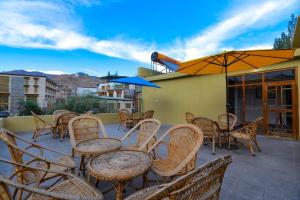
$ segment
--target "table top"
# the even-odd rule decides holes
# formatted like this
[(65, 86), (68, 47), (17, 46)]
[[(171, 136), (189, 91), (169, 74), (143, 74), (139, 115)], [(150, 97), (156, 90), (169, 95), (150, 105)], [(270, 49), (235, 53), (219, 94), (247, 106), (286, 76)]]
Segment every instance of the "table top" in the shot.
[(90, 174), (101, 180), (112, 181), (125, 181), (133, 178), (140, 175), (144, 174), (152, 165), (152, 159), (150, 155), (145, 152), (141, 151), (133, 150), (117, 150), (119, 151), (114, 151), (95, 156), (95, 157), (91, 158), (88, 164), (88, 169)]
[(108, 152), (115, 150), (120, 149), (122, 144), (120, 140), (115, 138), (99, 138), (97, 139), (92, 139), (86, 140), (79, 142), (76, 146), (76, 150), (84, 154), (91, 154), (89, 155), (96, 154), (100, 154)]

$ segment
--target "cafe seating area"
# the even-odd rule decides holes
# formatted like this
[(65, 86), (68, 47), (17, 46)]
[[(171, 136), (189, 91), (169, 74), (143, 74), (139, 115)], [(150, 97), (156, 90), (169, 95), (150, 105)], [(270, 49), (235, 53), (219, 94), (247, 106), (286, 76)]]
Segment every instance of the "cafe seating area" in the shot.
[[(186, 119), (187, 123), (175, 125), (162, 124), (156, 119), (153, 111), (146, 112), (137, 117), (127, 113), (135, 122), (133, 126), (125, 126), (121, 128), (119, 124), (105, 124), (98, 118), (89, 113), (81, 115), (66, 111), (58, 112), (54, 118), (54, 122), (42, 122), (46, 124), (53, 124), (48, 134), (41, 134), (37, 131), (20, 133), (16, 134), (6, 129), (1, 129), (0, 144), (3, 148), (0, 153), (0, 181), (1, 195), (15, 199), (79, 199), (83, 197), (87, 199), (161, 199), (166, 198), (173, 199), (231, 199), (235, 198), (244, 199), (260, 199), (280, 199), (280, 195), (286, 194), (285, 197), (293, 197), (299, 195), (299, 176), (297, 172), (300, 162), (300, 158), (296, 152), (300, 150), (300, 146), (298, 142), (267, 137), (257, 134), (257, 127), (262, 120), (261, 118), (241, 127), (236, 127), (237, 121), (233, 114), (220, 114), (217, 122), (202, 116), (196, 116), (191, 113), (187, 113), (181, 117)], [(278, 182), (288, 185), (289, 189), (282, 191)], [(281, 151), (276, 151), (274, 143), (280, 143), (282, 147)], [(259, 153), (254, 153), (252, 144), (256, 146)], [(35, 120), (43, 119), (33, 113)], [(264, 178), (267, 174), (268, 179)]]

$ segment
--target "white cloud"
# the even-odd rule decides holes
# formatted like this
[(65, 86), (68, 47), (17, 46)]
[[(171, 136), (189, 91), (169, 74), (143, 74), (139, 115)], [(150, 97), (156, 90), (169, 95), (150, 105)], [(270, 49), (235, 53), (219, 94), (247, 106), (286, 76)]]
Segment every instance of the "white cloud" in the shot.
[[(142, 62), (149, 63), (150, 59), (150, 54), (154, 51), (160, 51), (181, 60), (185, 60), (195, 58), (224, 50), (234, 49), (226, 44), (226, 41), (238, 36), (255, 27), (263, 27), (276, 22), (283, 13), (289, 12), (292, 7), (295, 7), (296, 0), (256, 1), (251, 1), (242, 7), (234, 8), (227, 13), (227, 17), (196, 35), (192, 37), (180, 40), (171, 41), (169, 47), (165, 48), (159, 48), (154, 44), (150, 44), (138, 43), (122, 39), (114, 39), (104, 40), (90, 36), (83, 32), (80, 20), (77, 17), (73, 7), (76, 4), (83, 4), (88, 6), (94, 3), (100, 3), (100, 1), (86, 0), (81, 0), (77, 1), (73, 0), (33, 1), (18, 0), (4, 1), (0, 1), (0, 44), (4, 45), (20, 47), (57, 49), (62, 50), (84, 49), (101, 54), (114, 57)], [(247, 46), (250, 48), (257, 48), (272, 47), (268, 44), (252, 44)]]
[(55, 75), (59, 75), (66, 74), (65, 72), (57, 70), (48, 70), (50, 71), (46, 70), (36, 70), (26, 69), (25, 71), (31, 72), (35, 72), (38, 71), (43, 73)]

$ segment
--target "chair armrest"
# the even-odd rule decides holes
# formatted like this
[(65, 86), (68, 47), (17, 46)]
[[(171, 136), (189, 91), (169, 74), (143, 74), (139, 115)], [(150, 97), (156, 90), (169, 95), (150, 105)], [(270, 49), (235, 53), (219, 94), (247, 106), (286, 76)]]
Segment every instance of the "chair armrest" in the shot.
[(43, 156), (44, 154), (43, 148), (42, 148), (39, 146), (32, 144), (28, 146), (24, 149), (26, 150), (31, 149), (35, 149), (39, 150), (40, 154), (40, 156)]

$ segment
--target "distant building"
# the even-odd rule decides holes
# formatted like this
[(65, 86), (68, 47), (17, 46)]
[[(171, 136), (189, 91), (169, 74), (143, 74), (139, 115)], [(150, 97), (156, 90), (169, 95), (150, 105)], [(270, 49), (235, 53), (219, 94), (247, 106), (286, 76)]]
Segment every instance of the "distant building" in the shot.
[(56, 94), (57, 84), (46, 76), (42, 76), (26, 74), (1, 73), (0, 73), (0, 110), (6, 110), (14, 114), (18, 114), (20, 109), (20, 102), (29, 99), (37, 102), (40, 107), (45, 110), (52, 107), (56, 101)]
[(98, 89), (97, 87), (77, 87), (77, 93), (76, 91), (77, 96), (83, 96), (92, 95), (96, 95), (97, 97)]
[(106, 110), (110, 111), (111, 112), (116, 112), (121, 109), (126, 109), (130, 112), (132, 112), (134, 107), (134, 101), (133, 99), (129, 99), (118, 97), (109, 97), (101, 96), (98, 98), (106, 100)]
[(66, 101), (66, 100), (72, 96), (72, 89), (68, 87), (61, 84), (59, 84), (58, 86), (57, 84), (56, 98), (56, 102), (58, 103), (62, 103)]
[(122, 84), (118, 83), (100, 83), (102, 84), (98, 84), (98, 96), (117, 101), (116, 103), (117, 107), (117, 110), (125, 108), (131, 111), (134, 109), (134, 102), (133, 104), (135, 97), (135, 85)]

